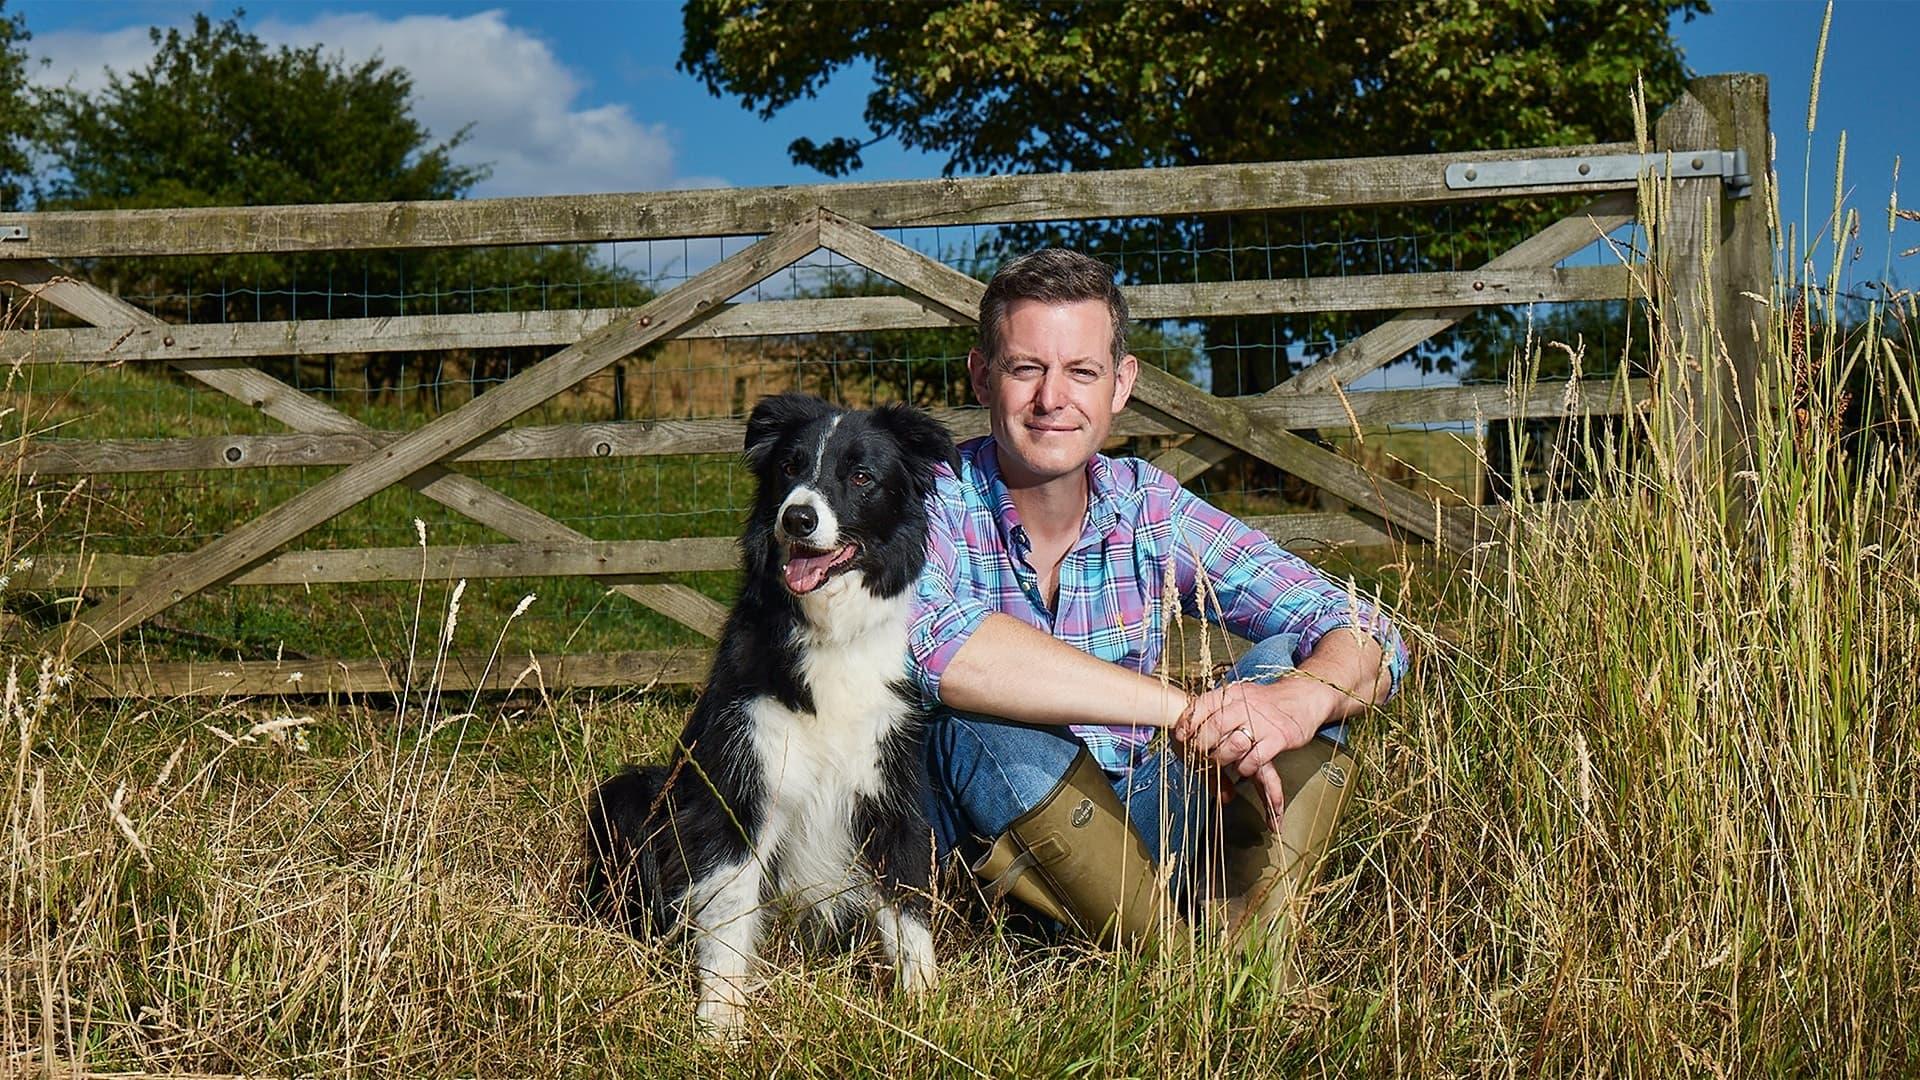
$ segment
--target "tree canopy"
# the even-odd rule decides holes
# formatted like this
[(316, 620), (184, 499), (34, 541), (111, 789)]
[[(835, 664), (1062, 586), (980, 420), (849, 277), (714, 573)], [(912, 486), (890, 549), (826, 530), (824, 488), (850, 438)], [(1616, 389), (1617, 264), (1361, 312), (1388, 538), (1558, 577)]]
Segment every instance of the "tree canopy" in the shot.
[[(1423, 0), (1389, 5), (1348, 0), (1199, 0), (1146, 4), (954, 1), (905, 4), (688, 0), (681, 65), (718, 96), (732, 96), (765, 118), (815, 95), (837, 75), (871, 71), (862, 131), (828, 131), (793, 141), (791, 158), (833, 176), (857, 171), (865, 148), (881, 138), (945, 156), (946, 174), (1057, 171), (1405, 154), (1607, 141), (1632, 136), (1630, 93), (1638, 79), (1653, 103), (1676, 98), (1687, 76), (1669, 21), (1708, 10), (1704, 0), (1630, 0), (1572, 4), (1546, 0)], [(1009, 231), (1020, 244), (1063, 239), (1097, 253), (1152, 251), (1160, 273), (1169, 254), (1202, 280), (1264, 275), (1283, 246), (1299, 274), (1394, 271), (1476, 263), (1540, 224), (1553, 209), (1537, 203), (1504, 208), (1493, 218), (1436, 227), (1431, 210), (1303, 218), (1285, 244), (1245, 241), (1274, 231), (1272, 221), (1216, 217), (1166, 224), (1149, 236), (1133, 225), (1095, 225), (1066, 232)], [(1216, 320), (1208, 329), (1214, 387), (1218, 392), (1249, 392), (1275, 384), (1300, 357), (1287, 348), (1354, 332), (1351, 318), (1325, 315), (1314, 320)], [(1378, 238), (1425, 232), (1425, 245), (1388, 245)], [(1459, 353), (1429, 350), (1427, 361), (1451, 365)], [(1354, 234), (1375, 239), (1355, 250), (1337, 242)]]
[(1119, 5), (1031, 0), (897, 4), (688, 0), (681, 65), (719, 95), (733, 95), (765, 117), (810, 96), (846, 67), (871, 64), (873, 81), (863, 116), (869, 131), (796, 140), (789, 149), (795, 161), (836, 175), (859, 168), (861, 146), (881, 136), (948, 157), (946, 171), (1035, 171), (1300, 159), (1599, 141), (1631, 132), (1626, 90), (1643, 77), (1654, 101), (1678, 92), (1683, 75), (1680, 52), (1668, 29), (1671, 16), (1707, 11), (1705, 0), (1638, 0), (1569, 4), (1546, 0), (1421, 0), (1393, 5), (1337, 0), (1211, 0)]
[(406, 72), (375, 59), (353, 65), (319, 48), (271, 47), (232, 18), (218, 23), (196, 14), (190, 29), (150, 30), (157, 52), (145, 69), (111, 74), (106, 87), (91, 95), (63, 88), (44, 95), (41, 102), (47, 140), (61, 171), (48, 179), (41, 202), (45, 208), (119, 208), (147, 206), (239, 205), (458, 197), (484, 176), (484, 169), (453, 164), (450, 156), (463, 134), (436, 142), (411, 114), (412, 81)]
[(19, 209), (30, 170), (29, 144), (33, 114), (27, 88), (27, 56), (22, 46), (30, 37), (23, 18), (5, 13), (5, 0), (0, 0), (0, 211)]
[[(90, 93), (64, 87), (34, 94), (46, 170), (34, 180), (37, 209), (101, 209), (454, 199), (466, 196), (487, 168), (454, 161), (465, 132), (438, 139), (415, 118), (412, 78), (378, 59), (354, 63), (316, 47), (272, 47), (232, 18), (217, 22), (199, 14), (186, 29), (150, 29), (155, 55), (140, 70), (110, 73), (105, 87)], [(590, 247), (527, 247), (414, 252), (95, 260), (79, 270), (164, 316), (185, 321), (351, 317), (542, 307), (632, 306), (647, 293), (634, 274), (598, 261)], [(464, 378), (476, 390), (542, 355), (541, 349), (518, 349), (469, 355), (381, 353), (358, 363), (368, 390), (408, 386), (422, 401), (441, 402), (440, 385)], [(300, 385), (336, 388), (337, 363), (315, 361), (317, 376), (290, 361), (266, 364)], [(409, 369), (434, 373), (424, 381), (400, 378)]]

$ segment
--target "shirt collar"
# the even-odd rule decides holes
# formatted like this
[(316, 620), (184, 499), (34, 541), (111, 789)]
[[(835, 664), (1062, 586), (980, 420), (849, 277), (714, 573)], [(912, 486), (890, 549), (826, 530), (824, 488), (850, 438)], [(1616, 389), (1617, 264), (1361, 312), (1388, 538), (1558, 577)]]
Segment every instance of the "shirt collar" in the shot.
[[(975, 459), (978, 475), (978, 487), (983, 497), (994, 509), (996, 527), (1007, 550), (1029, 551), (1032, 546), (1021, 523), (1020, 515), (998, 466), (997, 445), (991, 435), (983, 438)], [(1080, 540), (1075, 547), (1108, 535), (1116, 525), (1119, 517), (1112, 464), (1107, 455), (1096, 453), (1088, 465), (1089, 493), (1087, 515)]]

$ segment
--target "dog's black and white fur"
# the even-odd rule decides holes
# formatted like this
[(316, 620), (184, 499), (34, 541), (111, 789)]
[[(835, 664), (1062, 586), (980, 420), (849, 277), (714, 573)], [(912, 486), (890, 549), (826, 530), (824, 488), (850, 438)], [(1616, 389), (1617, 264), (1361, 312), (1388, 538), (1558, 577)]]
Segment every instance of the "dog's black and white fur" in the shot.
[(905, 667), (911, 591), (924, 563), (927, 528), (925, 501), (940, 462), (958, 466), (953, 440), (941, 424), (905, 405), (852, 413), (807, 396), (789, 394), (762, 400), (749, 418), (745, 452), (759, 485), (743, 539), (745, 583), (725, 627), (709, 679), (667, 766), (630, 767), (603, 783), (588, 810), (589, 896), (636, 934), (690, 927), (701, 975), (700, 1017), (722, 1027), (738, 1022), (769, 898), (791, 897), (836, 932), (860, 915), (871, 915), (902, 989), (931, 987), (936, 969), (928, 927), (929, 835), (920, 800), (920, 708)]

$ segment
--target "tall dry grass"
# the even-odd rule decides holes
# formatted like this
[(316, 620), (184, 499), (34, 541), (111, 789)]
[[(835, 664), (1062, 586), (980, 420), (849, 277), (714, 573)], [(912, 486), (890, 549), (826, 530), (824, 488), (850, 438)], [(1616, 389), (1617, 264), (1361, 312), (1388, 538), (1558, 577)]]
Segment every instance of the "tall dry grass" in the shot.
[[(864, 952), (820, 952), (784, 931), (742, 1044), (703, 1041), (691, 1024), (690, 975), (675, 949), (632, 942), (581, 916), (574, 892), (581, 798), (615, 760), (658, 754), (686, 702), (667, 696), (491, 702), (430, 696), (393, 709), (304, 714), (257, 702), (81, 705), (51, 663), (15, 658), (0, 699), (14, 762), (4, 775), (7, 865), (0, 935), (0, 1072), (381, 1075), (1258, 1075), (1286, 1073), (1905, 1075), (1920, 1069), (1920, 824), (1920, 549), (1911, 296), (1876, 307), (1850, 335), (1837, 334), (1832, 295), (1792, 271), (1773, 297), (1750, 462), (1705, 484), (1663, 454), (1599, 454), (1598, 507), (1577, 515), (1549, 502), (1518, 506), (1501, 544), (1465, 565), (1426, 562), (1397, 606), (1422, 655), (1405, 695), (1359, 731), (1366, 774), (1287, 978), (1207, 946), (1127, 958), (946, 920), (937, 931), (944, 987), (924, 1001), (894, 998)], [(424, 593), (423, 656), (458, 634), (452, 599)], [(1848, 406), (1876, 424), (1850, 431)]]

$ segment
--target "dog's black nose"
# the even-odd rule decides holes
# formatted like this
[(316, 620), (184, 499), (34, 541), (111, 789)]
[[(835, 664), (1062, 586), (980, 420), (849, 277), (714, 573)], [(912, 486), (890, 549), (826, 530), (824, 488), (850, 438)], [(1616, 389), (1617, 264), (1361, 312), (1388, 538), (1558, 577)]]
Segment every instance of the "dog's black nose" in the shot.
[(790, 538), (804, 538), (811, 535), (818, 523), (818, 515), (813, 507), (803, 504), (795, 504), (786, 508), (782, 516), (782, 526)]

